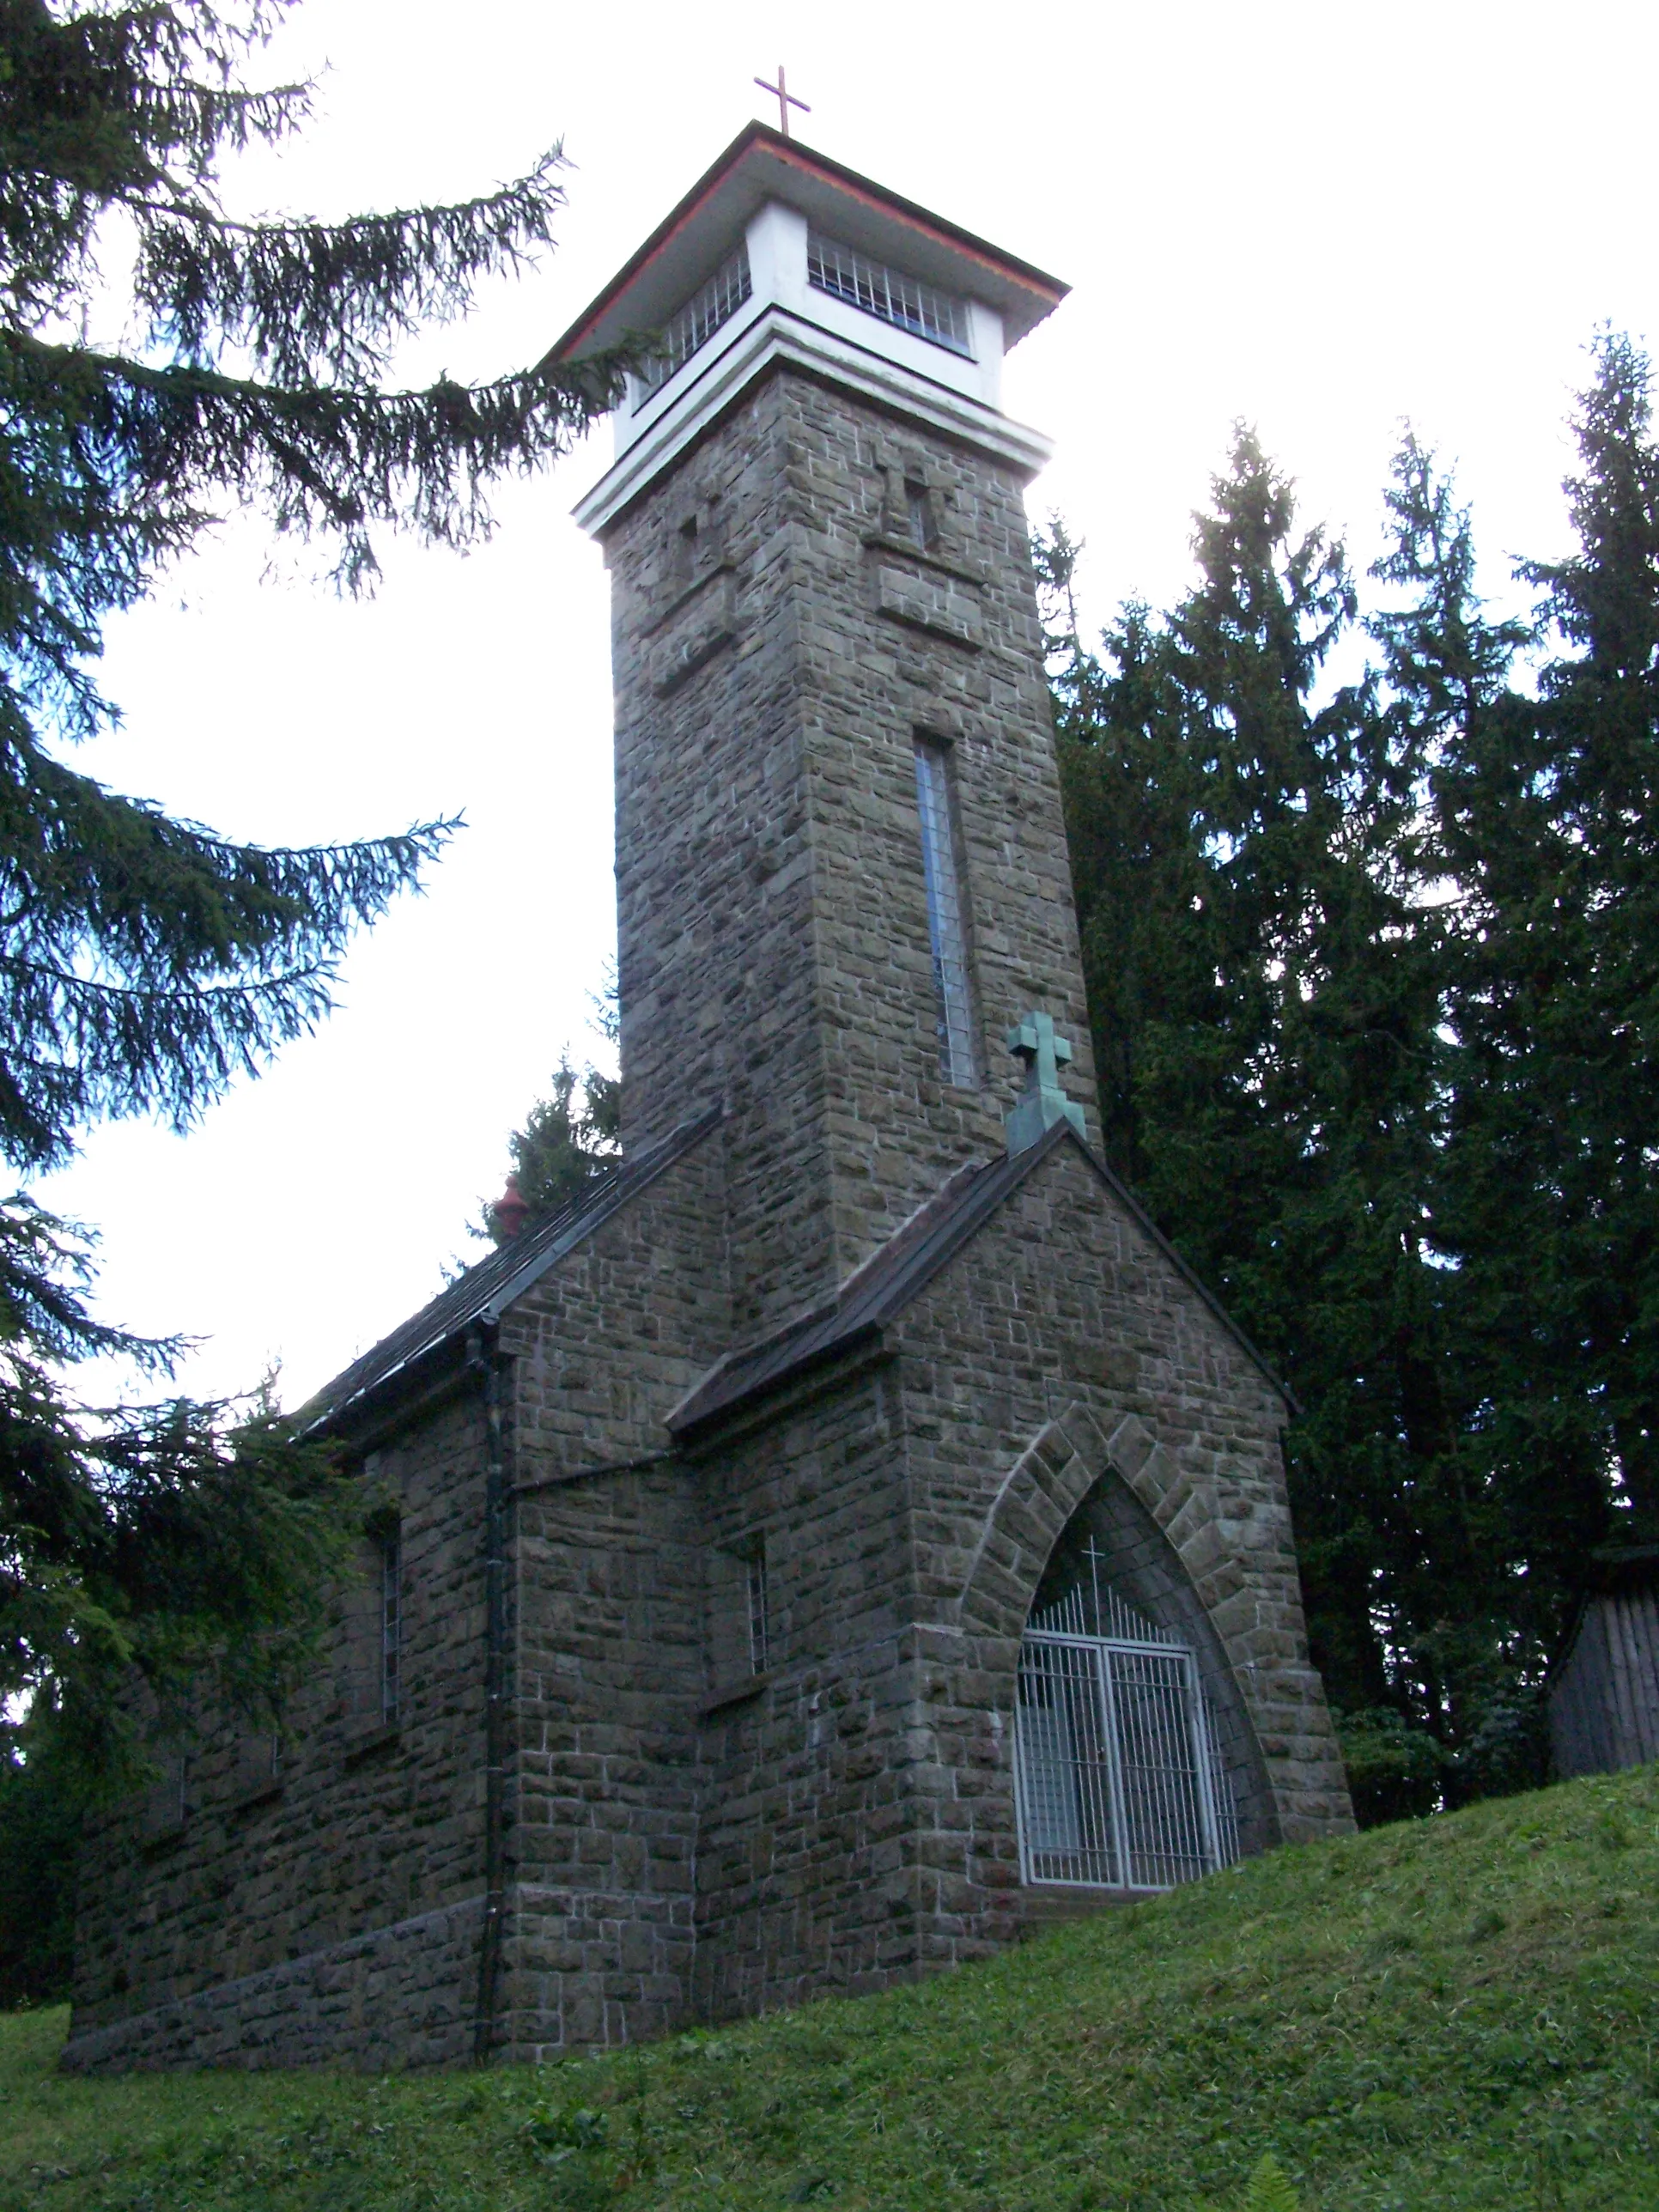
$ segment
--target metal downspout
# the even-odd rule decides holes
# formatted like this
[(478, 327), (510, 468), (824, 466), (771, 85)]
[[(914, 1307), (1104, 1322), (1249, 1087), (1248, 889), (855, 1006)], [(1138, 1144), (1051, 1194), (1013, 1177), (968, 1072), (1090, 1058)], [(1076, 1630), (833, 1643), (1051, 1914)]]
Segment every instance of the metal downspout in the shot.
[(487, 2063), (492, 2051), (496, 2022), (506, 1887), (506, 1765), (508, 1754), (507, 1577), (507, 1486), (502, 1411), (502, 1361), (495, 1335), (476, 1327), (468, 1333), (468, 1365), (480, 1376), (485, 1420), (485, 1577), (484, 1723), (485, 1742), (484, 1863), (485, 1909), (481, 1940), (473, 2050), (474, 2063)]

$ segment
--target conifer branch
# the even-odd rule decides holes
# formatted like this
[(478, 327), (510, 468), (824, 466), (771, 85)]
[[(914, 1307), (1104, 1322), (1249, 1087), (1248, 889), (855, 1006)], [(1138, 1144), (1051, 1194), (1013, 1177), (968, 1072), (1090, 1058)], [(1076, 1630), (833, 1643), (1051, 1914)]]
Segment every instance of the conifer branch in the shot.
[[(434, 821), (362, 843), (276, 852), (227, 840), (70, 770), (58, 749), (118, 720), (91, 675), (105, 625), (231, 507), (259, 509), (279, 532), (331, 541), (343, 585), (367, 583), (381, 528), (462, 546), (488, 533), (492, 484), (558, 456), (614, 397), (620, 360), (566, 374), (547, 364), (468, 388), (446, 377), (424, 392), (382, 388), (389, 348), (420, 327), (464, 313), (482, 281), (517, 270), (548, 244), (562, 197), (556, 148), (521, 179), (466, 202), (338, 221), (236, 222), (220, 201), (221, 156), (289, 135), (310, 112), (311, 86), (244, 87), (238, 69), (284, 14), (287, 0), (0, 1), (0, 1154), (24, 1170), (59, 1164), (100, 1119), (155, 1112), (177, 1127), (327, 1014), (345, 946), (432, 864), (455, 823)], [(161, 1697), (206, 1670), (226, 1694), (270, 1711), (325, 1616), (329, 1572), (354, 1530), (351, 1487), (274, 1421), (224, 1407), (136, 1407), (100, 1415), (70, 1396), (62, 1370), (100, 1352), (165, 1366), (178, 1347), (127, 1336), (91, 1316), (86, 1244), (23, 1198), (0, 1207), (0, 1698), (33, 1698), (31, 1725), (83, 1782), (133, 1772), (128, 1694), (136, 1674)], [(148, 335), (132, 359), (64, 337), (85, 322), (109, 215), (137, 228), (136, 311)]]
[(522, 179), (467, 202), (356, 217), (343, 222), (235, 223), (202, 202), (176, 198), (159, 207), (142, 199), (136, 204), (142, 236), (134, 289), (154, 317), (158, 336), (193, 361), (223, 342), (242, 348), (280, 385), (325, 378), (357, 383), (380, 372), (392, 340), (465, 312), (477, 283), (489, 276), (520, 272), (552, 239), (552, 220), (565, 198), (552, 179), (564, 161), (556, 145)]

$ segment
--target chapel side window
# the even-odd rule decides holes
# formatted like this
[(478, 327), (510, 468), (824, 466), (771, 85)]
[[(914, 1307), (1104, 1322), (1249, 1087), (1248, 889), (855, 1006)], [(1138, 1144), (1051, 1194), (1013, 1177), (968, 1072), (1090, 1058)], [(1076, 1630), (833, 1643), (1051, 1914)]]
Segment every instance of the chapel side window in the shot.
[(283, 1745), (280, 1733), (272, 1731), (237, 1735), (233, 1741), (230, 1765), (230, 1786), (234, 1806), (252, 1806), (279, 1795), (283, 1779)]
[(141, 1832), (146, 1844), (173, 1838), (183, 1833), (186, 1821), (186, 1760), (182, 1747), (168, 1745), (153, 1754), (154, 1771), (141, 1801)]
[(717, 1702), (744, 1694), (770, 1670), (775, 1656), (765, 1538), (757, 1530), (731, 1544), (712, 1547), (706, 1556), (707, 1588), (706, 1644), (708, 1687)]
[(963, 894), (958, 866), (953, 784), (949, 747), (935, 738), (918, 734), (914, 750), (942, 1075), (951, 1085), (971, 1088), (976, 1080)]
[(930, 553), (937, 548), (939, 533), (933, 511), (932, 497), (927, 486), (919, 480), (906, 477), (903, 487), (905, 519), (908, 533), (919, 550)]

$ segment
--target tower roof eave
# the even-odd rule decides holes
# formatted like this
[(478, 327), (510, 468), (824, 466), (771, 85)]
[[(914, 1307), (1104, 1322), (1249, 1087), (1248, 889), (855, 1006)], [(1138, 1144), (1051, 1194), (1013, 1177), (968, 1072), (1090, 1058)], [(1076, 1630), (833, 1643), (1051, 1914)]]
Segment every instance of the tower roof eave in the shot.
[(981, 299), (1003, 317), (1006, 348), (1011, 348), (1060, 302), (1069, 289), (1065, 283), (757, 120), (748, 125), (550, 350), (549, 362), (571, 363), (659, 326), (719, 264), (752, 216), (769, 200), (783, 200), (833, 229), (845, 242), (886, 258), (898, 257), (919, 277)]

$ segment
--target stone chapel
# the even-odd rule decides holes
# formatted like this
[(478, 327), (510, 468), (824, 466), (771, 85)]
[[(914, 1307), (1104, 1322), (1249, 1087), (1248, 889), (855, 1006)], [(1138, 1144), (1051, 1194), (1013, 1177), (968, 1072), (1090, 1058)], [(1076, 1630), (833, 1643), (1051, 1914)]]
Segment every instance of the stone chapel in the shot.
[(1305, 1635), (1281, 1454), (1285, 1391), (1103, 1162), (1023, 494), (1048, 448), (1000, 405), (1001, 360), (1064, 296), (1052, 277), (765, 126), (742, 132), (558, 344), (563, 360), (647, 332), (655, 349), (617, 414), (615, 460), (578, 508), (612, 576), (623, 1153), (575, 1206), (527, 1226), (330, 1384), (305, 1418), (378, 1473), (386, 1499), (328, 1657), (276, 1739), (222, 1731), (174, 1747), (149, 1794), (88, 1838), (83, 1867), (70, 2066), (535, 2059), (919, 1975), (982, 1956), (1048, 1915), (1155, 1892), (1267, 1848), (1350, 1826), (1343, 1771)]

